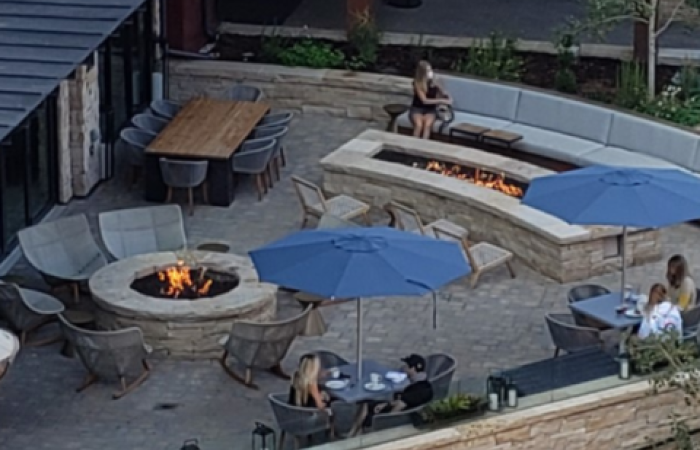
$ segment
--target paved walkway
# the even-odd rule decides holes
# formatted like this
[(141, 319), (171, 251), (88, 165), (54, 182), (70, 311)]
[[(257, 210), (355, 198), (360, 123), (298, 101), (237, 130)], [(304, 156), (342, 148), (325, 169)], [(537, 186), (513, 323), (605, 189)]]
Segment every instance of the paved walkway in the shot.
[[(50, 449), (55, 450), (176, 450), (187, 437), (200, 437), (202, 450), (236, 450), (250, 447), (250, 432), (256, 419), (271, 423), (271, 415), (265, 397), (268, 392), (285, 392), (287, 383), (264, 375), (257, 376), (261, 391), (247, 390), (227, 377), (215, 362), (155, 361), (152, 377), (133, 393), (118, 401), (110, 400), (112, 385), (97, 385), (78, 395), (73, 390), (85, 374), (79, 362), (60, 357), (57, 346), (23, 349), (7, 377), (0, 382), (0, 450)], [(480, 389), (489, 368), (510, 367), (550, 356), (552, 351), (542, 318), (546, 311), (566, 311), (566, 293), (570, 286), (560, 285), (516, 264), (518, 277), (512, 281), (503, 270), (486, 275), (474, 291), (464, 281), (450, 286), (451, 300), (440, 300), (438, 330), (433, 330), (429, 299), (405, 298), (366, 301), (365, 334), (365, 356), (395, 365), (400, 356), (412, 353), (448, 352), (459, 360), (457, 376), (470, 389)], [(300, 210), (289, 179), (290, 172), (320, 183), (319, 158), (369, 126), (365, 122), (344, 120), (321, 116), (307, 116), (294, 122), (288, 143), (290, 164), (282, 180), (262, 202), (257, 202), (252, 184), (242, 184), (242, 193), (229, 209), (199, 206), (194, 217), (185, 219), (189, 238), (195, 244), (210, 238), (230, 240), (241, 253), (291, 232), (299, 226)], [(302, 352), (325, 348), (353, 359), (355, 344), (355, 306), (351, 302), (322, 310), (331, 328), (323, 338), (299, 338), (283, 366), (291, 371)], [(146, 204), (135, 190), (130, 193), (119, 179), (101, 187), (90, 199), (72, 202), (66, 209), (68, 214), (87, 213), (94, 227), (97, 212)], [(699, 229), (684, 225), (663, 230), (665, 256), (682, 251), (696, 268), (700, 266)], [(629, 281), (647, 284), (662, 277), (663, 263), (630, 269)], [(30, 284), (41, 288), (42, 283), (24, 263), (18, 263), (12, 274), (27, 277)], [(620, 278), (614, 274), (590, 280), (614, 288)], [(281, 315), (290, 314), (295, 306), (287, 299), (281, 299)], [(386, 218), (376, 213), (376, 223)]]
[[(502, 32), (523, 40), (551, 41), (557, 29), (561, 27), (570, 16), (580, 17), (584, 14), (583, 1), (575, 0), (425, 0), (419, 9), (401, 9), (386, 5), (383, 0), (376, 0), (378, 23), (383, 31), (454, 36), (484, 37), (495, 31)], [(303, 0), (300, 5), (283, 24), (289, 26), (307, 26), (315, 28), (345, 29), (346, 0)], [(700, 40), (698, 31), (689, 32), (681, 26), (673, 25), (661, 38), (661, 47), (700, 49)], [(605, 43), (620, 45), (631, 45), (632, 28), (630, 24), (623, 24), (610, 33)], [(596, 39), (588, 39), (589, 43)]]

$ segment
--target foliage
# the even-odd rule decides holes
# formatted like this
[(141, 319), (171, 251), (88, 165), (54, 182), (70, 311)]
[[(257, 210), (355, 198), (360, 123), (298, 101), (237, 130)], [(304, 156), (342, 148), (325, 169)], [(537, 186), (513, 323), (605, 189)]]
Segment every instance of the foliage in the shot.
[(696, 66), (689, 64), (685, 64), (673, 79), (673, 83), (677, 86), (680, 87), (683, 98), (688, 98), (698, 96), (700, 95), (700, 69)]
[(272, 35), (267, 36), (263, 33), (261, 36), (261, 58), (263, 62), (274, 63), (279, 60), (279, 56), (284, 50), (290, 46), (289, 40), (273, 31)]
[(299, 41), (288, 47), (282, 47), (276, 55), (276, 59), (282, 64), (288, 66), (302, 66), (314, 68), (335, 68), (342, 67), (345, 62), (345, 56), (342, 51), (336, 49), (330, 44), (313, 40), (308, 38)]
[(476, 45), (468, 50), (465, 58), (461, 58), (452, 65), (454, 70), (471, 75), (492, 79), (508, 81), (516, 81), (520, 80), (522, 73), (522, 59), (516, 54), (516, 40), (502, 35), (498, 33), (492, 33), (487, 40), (479, 40)]
[(616, 105), (628, 109), (637, 110), (647, 102), (648, 97), (645, 68), (641, 64), (634, 62), (622, 62), (617, 75), (617, 80), (616, 93), (613, 102)]
[(443, 399), (434, 401), (424, 408), (422, 414), (425, 421), (429, 423), (463, 417), (465, 415), (480, 410), (485, 403), (483, 398), (466, 393), (458, 393), (449, 396)]
[(573, 52), (574, 38), (571, 34), (563, 34), (559, 39), (557, 43), (557, 71), (555, 75), (555, 87), (558, 91), (566, 93), (577, 93), (577, 82), (576, 75), (573, 69), (575, 65), (576, 57)]
[(683, 94), (682, 88), (678, 87), (670, 86), (664, 90), (660, 96), (636, 109), (640, 112), (681, 125), (688, 126), (695, 126), (700, 124), (700, 92), (692, 96)]
[(351, 59), (353, 68), (362, 68), (375, 65), (378, 57), (378, 52), (381, 39), (381, 33), (369, 8), (357, 13), (354, 19), (352, 28), (348, 31), (348, 41), (353, 54)]

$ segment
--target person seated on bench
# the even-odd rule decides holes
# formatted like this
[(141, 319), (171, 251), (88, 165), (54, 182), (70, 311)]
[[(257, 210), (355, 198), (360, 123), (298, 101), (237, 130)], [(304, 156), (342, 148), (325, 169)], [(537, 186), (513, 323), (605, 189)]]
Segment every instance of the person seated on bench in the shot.
[(683, 334), (682, 326), (682, 319), (680, 313), (680, 309), (670, 301), (667, 295), (667, 290), (663, 284), (657, 283), (652, 286), (649, 294), (648, 301), (642, 308), (642, 320), (637, 335), (639, 339), (645, 339), (652, 336), (661, 335), (665, 333), (678, 333), (681, 338)]
[(372, 420), (375, 415), (384, 413), (397, 412), (417, 407), (429, 403), (433, 398), (433, 389), (431, 384), (428, 380), (425, 372), (426, 364), (425, 359), (421, 356), (416, 354), (413, 354), (401, 360), (405, 365), (403, 369), (406, 373), (410, 382), (403, 392), (395, 394), (394, 400), (389, 402), (371, 402), (363, 404), (357, 417), (354, 425), (349, 434), (350, 437), (355, 435), (361, 428), (368, 428), (372, 426)]
[(288, 403), (294, 406), (311, 408), (326, 409), (328, 405), (328, 397), (326, 393), (319, 390), (318, 384), (318, 380), (321, 373), (321, 363), (319, 357), (314, 354), (307, 354), (301, 357), (298, 370), (294, 373), (290, 387)]
[(437, 117), (437, 105), (450, 105), (452, 100), (449, 94), (435, 82), (433, 70), (430, 64), (422, 59), (417, 66), (413, 83), (413, 100), (409, 111), (409, 115), (413, 128), (413, 136), (429, 139), (433, 125)]
[(697, 293), (695, 284), (693, 280), (689, 275), (688, 264), (685, 258), (681, 254), (677, 254), (668, 259), (666, 277), (668, 284), (668, 292), (670, 301), (675, 304), (683, 311), (693, 308), (696, 304), (696, 297)]

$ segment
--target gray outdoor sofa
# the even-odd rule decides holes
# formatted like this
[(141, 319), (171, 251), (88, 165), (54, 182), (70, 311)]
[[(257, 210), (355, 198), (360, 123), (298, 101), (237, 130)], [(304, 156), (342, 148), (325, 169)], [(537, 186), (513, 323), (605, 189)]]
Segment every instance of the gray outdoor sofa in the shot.
[[(700, 134), (586, 102), (574, 100), (568, 97), (503, 84), (441, 74), (439, 81), (453, 97), (454, 121), (442, 129), (442, 134), (449, 134), (450, 127), (464, 122), (489, 128), (506, 130), (523, 136), (522, 140), (511, 145), (514, 149), (583, 167), (596, 164), (619, 165), (638, 167), (673, 168), (681, 167), (694, 172), (700, 172)], [(397, 123), (400, 127), (412, 128), (407, 112), (400, 116)], [(433, 131), (438, 132), (440, 127), (437, 123)]]

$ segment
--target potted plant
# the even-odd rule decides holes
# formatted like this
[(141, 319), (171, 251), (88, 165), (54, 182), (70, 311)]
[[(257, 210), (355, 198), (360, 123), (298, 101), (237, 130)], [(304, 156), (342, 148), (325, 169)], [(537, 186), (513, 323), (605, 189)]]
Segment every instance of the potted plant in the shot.
[(486, 402), (484, 398), (467, 393), (458, 393), (446, 397), (443, 399), (434, 401), (426, 406), (422, 411), (421, 416), (423, 424), (433, 426), (460, 421), (475, 417), (484, 414)]

